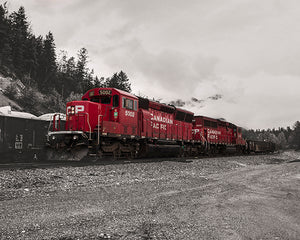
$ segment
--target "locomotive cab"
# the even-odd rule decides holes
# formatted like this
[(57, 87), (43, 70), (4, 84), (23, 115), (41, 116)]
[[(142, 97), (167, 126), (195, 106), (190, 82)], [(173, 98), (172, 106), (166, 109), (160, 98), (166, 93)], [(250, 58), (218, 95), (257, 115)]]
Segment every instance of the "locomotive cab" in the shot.
[(134, 96), (124, 91), (112, 88), (96, 88), (88, 91), (82, 98), (83, 102), (87, 102), (91, 105), (95, 105), (99, 109), (88, 113), (92, 116), (92, 127), (93, 131), (98, 131), (100, 128), (100, 133), (105, 136), (117, 137), (124, 136), (137, 136), (137, 123), (138, 115), (137, 117), (138, 104), (137, 97)]
[[(79, 147), (81, 154), (77, 154), (75, 150), (71, 157), (66, 158), (76, 160), (86, 155), (96, 155), (100, 152), (116, 152), (127, 139), (136, 139), (138, 130), (138, 116), (137, 112), (138, 108), (138, 98), (129, 93), (113, 88), (96, 88), (90, 90), (84, 94), (81, 101), (74, 101), (67, 103), (66, 112), (67, 114), (66, 119), (65, 132), (55, 128), (53, 131), (48, 133), (48, 144), (51, 149), (64, 149), (66, 153)], [(133, 149), (124, 147), (120, 150), (133, 152)], [(123, 143), (118, 142), (122, 139)], [(115, 141), (112, 139), (120, 139)]]

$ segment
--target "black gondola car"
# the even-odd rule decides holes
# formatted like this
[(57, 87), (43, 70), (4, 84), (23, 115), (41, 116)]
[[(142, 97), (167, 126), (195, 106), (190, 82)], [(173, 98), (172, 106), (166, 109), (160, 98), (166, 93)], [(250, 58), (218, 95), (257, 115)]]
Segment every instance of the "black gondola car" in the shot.
[(43, 120), (33, 115), (27, 113), (11, 114), (0, 113), (0, 161), (11, 161), (38, 160), (42, 160), (44, 157), (44, 151), (47, 133), (52, 126), (52, 121), (50, 116), (47, 120)]
[(255, 153), (267, 153), (274, 152), (276, 147), (275, 143), (263, 141), (251, 140), (247, 140), (247, 149), (248, 153), (254, 152)]

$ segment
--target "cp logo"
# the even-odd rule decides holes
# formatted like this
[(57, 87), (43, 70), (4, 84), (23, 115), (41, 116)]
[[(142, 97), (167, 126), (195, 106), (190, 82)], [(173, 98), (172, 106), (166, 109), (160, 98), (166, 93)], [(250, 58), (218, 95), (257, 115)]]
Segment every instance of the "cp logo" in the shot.
[(70, 114), (76, 114), (80, 112), (84, 112), (84, 106), (82, 105), (77, 105), (75, 106), (68, 106), (67, 108), (67, 112), (68, 116)]

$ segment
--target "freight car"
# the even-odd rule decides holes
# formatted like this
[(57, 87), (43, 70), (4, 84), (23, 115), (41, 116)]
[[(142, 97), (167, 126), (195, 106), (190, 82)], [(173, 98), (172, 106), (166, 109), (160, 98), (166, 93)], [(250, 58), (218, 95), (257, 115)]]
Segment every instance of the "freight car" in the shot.
[(44, 152), (46, 137), (49, 127), (53, 123), (50, 120), (52, 114), (45, 116), (37, 117), (29, 113), (20, 112), (16, 112), (11, 110), (10, 106), (0, 108), (0, 161), (15, 161), (29, 159), (41, 159)]
[(163, 104), (143, 98), (137, 97), (127, 92), (112, 88), (96, 88), (90, 90), (84, 94), (81, 101), (74, 101), (67, 103), (66, 127), (62, 130), (58, 129), (54, 129), (48, 133), (48, 159), (57, 159), (80, 160), (88, 156), (96, 158), (100, 158), (106, 155), (111, 155), (116, 158), (125, 157), (166, 156), (187, 156), (205, 154), (211, 154), (235, 152), (246, 152), (246, 141), (242, 138), (241, 129), (235, 125), (225, 121), (201, 116), (195, 116), (192, 112), (169, 105)]
[(250, 153), (267, 153), (274, 152), (276, 150), (276, 146), (275, 143), (265, 141), (251, 140), (247, 140), (247, 152)]

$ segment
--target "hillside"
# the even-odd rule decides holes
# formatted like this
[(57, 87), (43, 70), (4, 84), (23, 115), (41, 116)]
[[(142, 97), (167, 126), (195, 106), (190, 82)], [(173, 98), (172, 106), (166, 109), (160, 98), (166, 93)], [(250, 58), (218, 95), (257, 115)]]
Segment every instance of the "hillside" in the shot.
[(12, 109), (20, 111), (23, 111), (23, 108), (20, 106), (14, 101), (10, 99), (4, 95), (2, 94), (4, 93), (0, 92), (0, 107), (7, 106), (11, 106), (12, 108)]
[(7, 78), (3, 77), (0, 73), (0, 107), (6, 106), (10, 105), (14, 110), (23, 111), (23, 108), (13, 100), (6, 96), (4, 94), (5, 89), (9, 86), (15, 82), (10, 78)]

